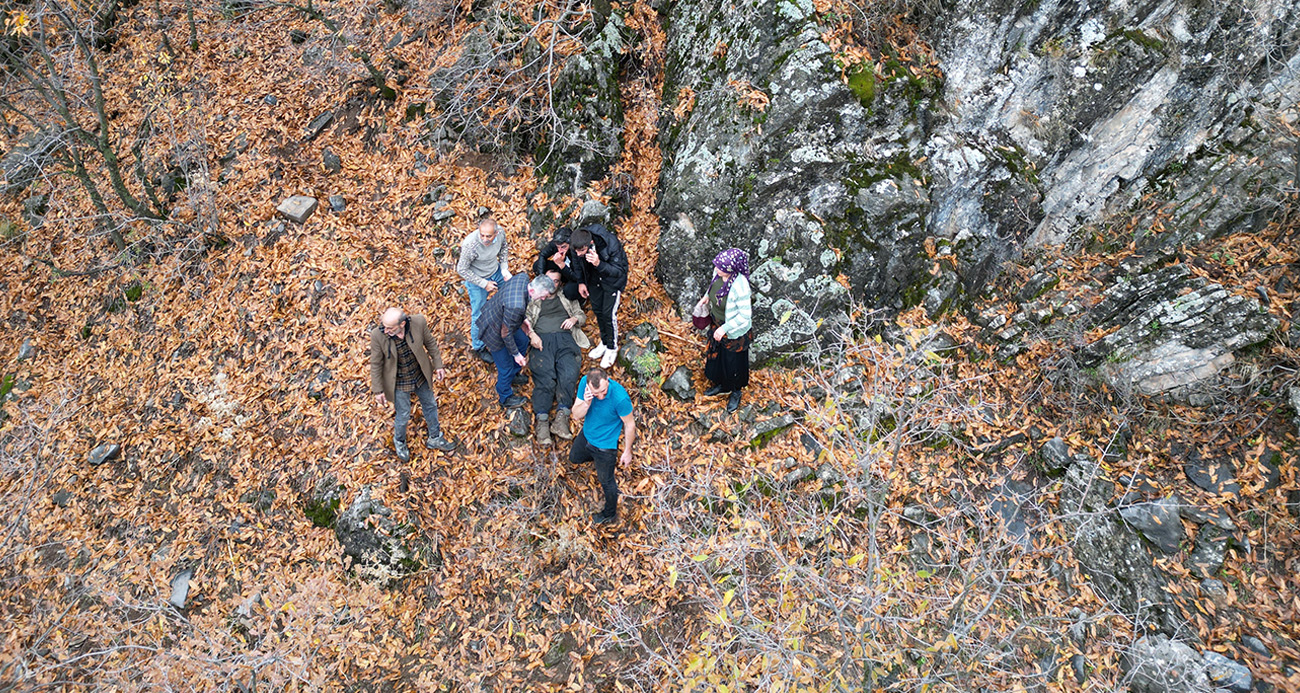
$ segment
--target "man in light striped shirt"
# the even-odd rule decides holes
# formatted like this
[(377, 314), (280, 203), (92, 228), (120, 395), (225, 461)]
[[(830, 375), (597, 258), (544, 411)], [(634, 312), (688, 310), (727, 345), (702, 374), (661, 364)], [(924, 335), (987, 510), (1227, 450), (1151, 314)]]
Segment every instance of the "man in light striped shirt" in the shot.
[(466, 236), (461, 244), (457, 271), (465, 282), (471, 308), (470, 348), (473, 353), (486, 362), (493, 363), (493, 358), (487, 350), (479, 333), (478, 320), (489, 293), (496, 291), (500, 283), (511, 277), (511, 273), (508, 269), (508, 247), (505, 236), (489, 213), (481, 218), (475, 231)]

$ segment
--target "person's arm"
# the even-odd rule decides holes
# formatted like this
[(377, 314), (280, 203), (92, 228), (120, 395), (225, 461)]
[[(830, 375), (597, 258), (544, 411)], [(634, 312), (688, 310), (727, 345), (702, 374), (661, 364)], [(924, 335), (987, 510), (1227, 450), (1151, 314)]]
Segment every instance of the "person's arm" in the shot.
[(750, 329), (752, 320), (751, 297), (751, 291), (749, 283), (743, 275), (737, 275), (728, 293), (724, 323), (719, 329), (732, 339), (744, 334)]
[(623, 428), (623, 450), (620, 459), (620, 463), (625, 466), (630, 465), (632, 458), (632, 448), (636, 435), (636, 427), (633, 414), (630, 413), (621, 417)]
[(581, 422), (587, 414), (593, 397), (587, 384), (587, 379), (585, 375), (579, 383), (578, 396), (570, 410), (571, 421)]
[(586, 319), (586, 314), (579, 303), (559, 293), (557, 298), (565, 309), (569, 317), (562, 326), (565, 330), (585, 325)]
[(499, 270), (500, 270), (503, 280), (508, 280), (512, 275), (508, 268), (508, 262), (509, 258), (508, 249), (508, 241), (505, 235), (504, 229), (501, 229), (497, 232), (501, 234), (501, 246), (498, 255)]
[(369, 361), (371, 385), (371, 390), (375, 397), (376, 402), (381, 406), (387, 404), (382, 381), (383, 361), (382, 344), (377, 341), (372, 332), (369, 356)]
[(486, 288), (487, 280), (474, 274), (471, 269), (472, 263), (477, 259), (477, 244), (473, 242), (474, 233), (462, 241), (460, 255), (457, 266), (457, 272), (462, 279), (482, 288)]

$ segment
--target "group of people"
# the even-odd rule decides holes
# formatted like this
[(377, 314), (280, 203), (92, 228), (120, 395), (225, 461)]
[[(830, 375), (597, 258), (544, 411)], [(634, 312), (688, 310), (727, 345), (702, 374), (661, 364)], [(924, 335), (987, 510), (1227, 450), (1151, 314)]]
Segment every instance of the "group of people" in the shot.
[[(600, 223), (576, 229), (561, 227), (541, 250), (532, 268), (534, 275), (510, 272), (508, 242), (490, 214), (462, 241), (457, 271), (465, 282), (471, 309), (470, 352), (497, 369), (495, 392), (503, 410), (521, 407), (529, 401), (514, 391), (532, 377), (531, 399), (535, 440), (540, 445), (552, 445), (552, 435), (572, 442), (568, 458), (572, 464), (594, 463), (605, 503), (593, 518), (599, 525), (617, 520), (618, 488), (613, 474), (618, 463), (629, 465), (636, 430), (631, 399), (626, 389), (608, 376), (619, 351), (617, 311), (628, 277), (629, 261), (617, 236)], [(425, 318), (394, 307), (385, 310), (370, 336), (371, 390), (378, 405), (394, 404), (394, 449), (400, 460), (410, 461), (407, 435), (414, 395), (419, 401), (427, 429), (426, 447), (450, 453), (456, 446), (441, 433), (431, 381), (446, 377), (442, 357)], [(735, 412), (749, 378), (749, 347), (752, 337), (748, 255), (733, 247), (715, 256), (711, 281), (692, 314), (696, 325), (708, 334), (704, 375), (712, 384), (705, 396), (728, 395), (727, 411)], [(600, 341), (593, 349), (584, 331), (589, 306), (599, 326)], [(582, 351), (598, 363), (582, 373)]]

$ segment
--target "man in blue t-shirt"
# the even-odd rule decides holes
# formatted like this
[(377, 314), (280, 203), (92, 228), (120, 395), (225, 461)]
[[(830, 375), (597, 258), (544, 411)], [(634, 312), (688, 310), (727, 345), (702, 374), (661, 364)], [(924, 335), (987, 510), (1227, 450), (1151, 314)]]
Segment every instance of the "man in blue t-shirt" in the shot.
[[(616, 463), (621, 462), (625, 467), (631, 463), (631, 449), (636, 433), (631, 400), (625, 388), (611, 380), (602, 368), (593, 368), (579, 381), (577, 389), (579, 396), (571, 410), (572, 422), (584, 422), (582, 431), (574, 438), (569, 458), (572, 464), (581, 464), (591, 460), (594, 464), (604, 496), (604, 508), (593, 515), (596, 524), (608, 524), (617, 520), (618, 489), (614, 474)], [(620, 434), (623, 438), (622, 455), (617, 456)]]

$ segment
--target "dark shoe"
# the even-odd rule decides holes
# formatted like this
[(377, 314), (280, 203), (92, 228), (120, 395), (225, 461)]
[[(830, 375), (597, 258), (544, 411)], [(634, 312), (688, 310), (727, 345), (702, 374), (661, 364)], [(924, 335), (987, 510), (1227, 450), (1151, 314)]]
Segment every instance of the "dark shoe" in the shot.
[(522, 407), (527, 401), (527, 399), (517, 394), (511, 394), (505, 401), (501, 402), (501, 406), (506, 409), (512, 409)]
[(727, 412), (731, 413), (736, 411), (740, 406), (742, 395), (742, 390), (736, 390), (731, 393), (726, 408)]
[(409, 462), (410, 458), (410, 455), (408, 447), (406, 443), (402, 441), (398, 441), (394, 440), (394, 448), (397, 456), (404, 462)]
[(593, 520), (594, 524), (603, 525), (616, 523), (618, 518), (616, 513), (611, 515), (606, 515), (602, 512), (593, 513)]
[(474, 354), (481, 360), (489, 364), (496, 364), (490, 352), (484, 347), (474, 351)]
[(560, 438), (566, 440), (570, 440), (574, 438), (570, 425), (570, 411), (566, 409), (562, 409), (557, 412), (550, 426), (551, 433)]
[(424, 445), (431, 450), (439, 450), (445, 452), (450, 452), (455, 450), (456, 445), (441, 435), (427, 438)]
[(723, 393), (723, 388), (719, 385), (715, 385), (704, 391), (704, 396), (709, 397), (716, 396)]
[(522, 387), (527, 385), (529, 381), (529, 377), (526, 372), (520, 371), (512, 380), (512, 387)]

